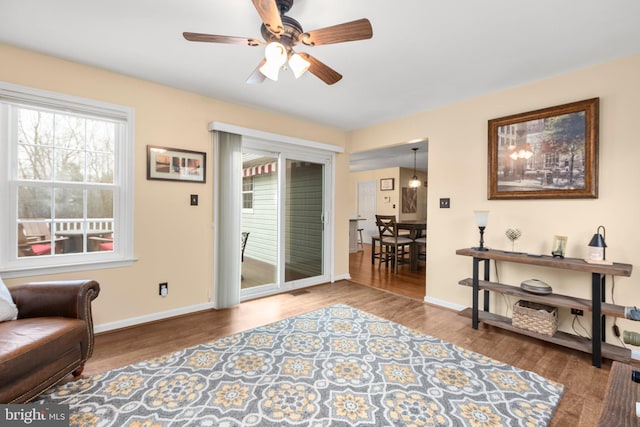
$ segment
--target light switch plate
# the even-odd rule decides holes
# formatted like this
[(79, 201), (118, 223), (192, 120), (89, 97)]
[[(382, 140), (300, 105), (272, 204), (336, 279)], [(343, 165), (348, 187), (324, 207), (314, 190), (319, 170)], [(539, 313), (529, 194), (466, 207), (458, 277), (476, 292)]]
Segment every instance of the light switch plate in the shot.
[(190, 205), (193, 206), (197, 206), (198, 204), (198, 196), (197, 194), (194, 194), (190, 195)]

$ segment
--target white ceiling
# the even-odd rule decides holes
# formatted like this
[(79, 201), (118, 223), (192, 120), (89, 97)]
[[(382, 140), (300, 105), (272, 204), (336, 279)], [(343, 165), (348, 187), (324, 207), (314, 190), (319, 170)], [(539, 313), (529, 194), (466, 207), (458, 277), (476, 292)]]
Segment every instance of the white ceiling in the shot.
[(263, 47), (188, 42), (181, 36), (183, 31), (260, 38), (260, 19), (250, 0), (0, 0), (0, 42), (41, 52), (262, 110), (281, 113), (345, 130), (353, 130), (475, 96), (545, 78), (640, 51), (640, 1), (636, 0), (457, 0), (453, 1), (419, 0), (296, 0), (288, 15), (298, 20), (307, 31), (366, 17), (372, 22), (374, 37), (369, 40), (297, 49), (310, 53), (342, 74), (344, 79), (330, 87), (309, 73), (297, 80), (288, 72), (282, 72), (279, 82), (266, 81), (259, 85), (247, 85), (245, 80), (263, 57)]
[(354, 153), (349, 155), (350, 172), (357, 172), (380, 169), (395, 167), (401, 167), (409, 169), (414, 169), (414, 155), (413, 148), (417, 148), (415, 155), (415, 168), (419, 171), (426, 172), (428, 163), (428, 140), (425, 140), (390, 146), (379, 149)]

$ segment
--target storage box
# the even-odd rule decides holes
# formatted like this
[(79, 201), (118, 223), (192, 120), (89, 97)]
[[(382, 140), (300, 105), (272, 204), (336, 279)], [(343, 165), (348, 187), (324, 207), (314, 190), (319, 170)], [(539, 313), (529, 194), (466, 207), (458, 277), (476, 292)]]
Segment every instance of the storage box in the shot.
[(514, 304), (513, 311), (512, 325), (518, 328), (534, 332), (548, 336), (553, 336), (557, 330), (558, 324), (558, 319), (557, 308), (555, 307), (523, 300), (520, 300)]

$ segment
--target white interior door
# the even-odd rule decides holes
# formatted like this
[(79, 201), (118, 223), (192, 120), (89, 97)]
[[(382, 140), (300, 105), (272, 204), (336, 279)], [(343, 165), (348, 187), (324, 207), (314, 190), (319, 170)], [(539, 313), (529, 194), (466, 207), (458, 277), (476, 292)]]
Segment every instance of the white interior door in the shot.
[(358, 228), (363, 228), (363, 237), (364, 243), (370, 242), (373, 235), (377, 235), (378, 231), (375, 223), (376, 205), (376, 199), (377, 195), (376, 188), (376, 183), (375, 179), (370, 181), (361, 181), (357, 183), (357, 215), (366, 219), (358, 222)]

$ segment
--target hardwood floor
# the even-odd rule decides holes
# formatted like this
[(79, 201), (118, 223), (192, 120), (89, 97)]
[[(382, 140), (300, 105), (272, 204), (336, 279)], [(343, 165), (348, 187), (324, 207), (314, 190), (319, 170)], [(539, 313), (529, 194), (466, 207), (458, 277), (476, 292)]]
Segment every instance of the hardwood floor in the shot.
[(425, 304), (420, 300), (393, 294), (387, 291), (346, 281), (331, 283), (302, 290), (245, 302), (236, 307), (222, 310), (210, 310), (98, 335), (96, 339), (93, 357), (88, 361), (83, 375), (91, 375), (197, 344), (337, 303), (343, 303), (388, 319), (520, 368), (527, 369), (565, 385), (565, 393), (550, 426), (556, 427), (573, 426), (596, 426), (601, 407), (611, 363), (606, 360), (601, 369), (592, 367), (590, 355), (528, 338), (522, 335), (483, 325), (477, 330), (471, 329), (469, 320), (450, 310)]
[(398, 274), (394, 273), (392, 268), (382, 265), (379, 269), (377, 259), (375, 264), (371, 264), (371, 245), (365, 243), (363, 251), (350, 253), (349, 266), (349, 272), (351, 277), (351, 281), (368, 286), (370, 286), (397, 294), (406, 296), (423, 301), (425, 294), (426, 272), (426, 261), (420, 261), (416, 272), (411, 272), (408, 264), (400, 264), (398, 270)]

